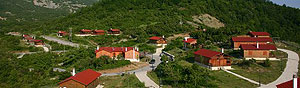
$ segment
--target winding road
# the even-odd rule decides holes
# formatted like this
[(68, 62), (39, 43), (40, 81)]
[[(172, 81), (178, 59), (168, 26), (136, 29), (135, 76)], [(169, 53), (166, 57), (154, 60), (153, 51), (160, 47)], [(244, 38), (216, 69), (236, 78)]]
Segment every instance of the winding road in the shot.
[[(155, 59), (155, 62), (152, 66), (152, 64), (148, 66), (138, 69), (130, 71), (128, 71), (126, 72), (130, 74), (134, 73), (139, 80), (144, 83), (145, 83), (145, 87), (154, 88), (159, 88), (159, 85), (158, 85), (152, 80), (147, 76), (147, 72), (152, 70), (156, 68), (161, 62), (160, 57), (161, 59), (160, 54), (162, 53), (162, 49), (164, 49), (164, 45), (162, 48), (158, 48), (157, 47), (156, 52), (157, 53), (153, 54), (153, 58)], [(113, 73), (103, 74), (100, 76), (108, 76), (121, 75), (122, 73), (126, 73), (124, 72), (120, 73)]]
[(284, 49), (279, 49), (278, 47), (278, 50), (285, 52), (288, 54), (288, 60), (285, 68), (283, 73), (282, 73), (278, 79), (268, 84), (264, 85), (258, 88), (276, 88), (276, 84), (277, 85), (284, 82), (291, 80), (292, 80), (293, 75), (296, 74), (297, 74), (298, 71), (299, 57), (297, 53), (293, 51)]

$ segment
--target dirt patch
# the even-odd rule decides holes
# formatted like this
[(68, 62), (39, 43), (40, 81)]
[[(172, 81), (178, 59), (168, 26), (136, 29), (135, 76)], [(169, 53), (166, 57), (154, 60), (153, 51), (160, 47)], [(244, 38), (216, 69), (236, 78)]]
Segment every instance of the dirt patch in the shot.
[(118, 68), (113, 69), (101, 70), (97, 72), (104, 73), (115, 73), (127, 71), (133, 70), (147, 66), (148, 66), (150, 65), (146, 62), (135, 62), (129, 65)]
[(181, 33), (179, 34), (174, 34), (174, 35), (167, 38), (167, 41), (170, 41), (179, 37), (189, 37), (189, 33)]
[(3, 17), (0, 16), (0, 20), (7, 20), (7, 18)]
[(216, 28), (217, 29), (221, 27), (225, 27), (225, 25), (217, 19), (214, 17), (208, 14), (201, 14), (203, 15), (196, 16), (192, 16), (194, 22), (201, 24), (203, 24), (209, 27)]

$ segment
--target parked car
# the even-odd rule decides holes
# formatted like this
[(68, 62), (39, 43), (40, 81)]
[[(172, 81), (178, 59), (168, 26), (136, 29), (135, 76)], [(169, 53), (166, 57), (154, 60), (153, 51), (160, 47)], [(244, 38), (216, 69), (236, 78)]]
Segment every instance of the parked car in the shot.
[(150, 64), (154, 64), (155, 63), (155, 59), (153, 59), (148, 63)]

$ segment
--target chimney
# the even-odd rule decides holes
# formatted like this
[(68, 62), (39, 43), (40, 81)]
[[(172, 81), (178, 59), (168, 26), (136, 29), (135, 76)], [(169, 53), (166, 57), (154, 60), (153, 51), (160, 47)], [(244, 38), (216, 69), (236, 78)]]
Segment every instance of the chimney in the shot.
[(75, 74), (75, 68), (73, 68), (72, 72), (72, 76), (75, 76), (76, 72)]
[(293, 88), (297, 88), (298, 83), (297, 85), (297, 79), (298, 79), (296, 75), (293, 75)]
[(165, 38), (163, 34), (162, 38)]
[(257, 43), (256, 48), (259, 48), (259, 43), (257, 41), (256, 45)]
[(187, 39), (189, 38), (185, 37), (185, 41), (187, 41)]
[(96, 50), (99, 50), (99, 46), (98, 45)]
[(221, 48), (221, 53), (224, 53), (224, 48)]
[(136, 51), (139, 51), (139, 48), (137, 46)]
[(127, 46), (125, 49), (125, 52), (127, 52)]

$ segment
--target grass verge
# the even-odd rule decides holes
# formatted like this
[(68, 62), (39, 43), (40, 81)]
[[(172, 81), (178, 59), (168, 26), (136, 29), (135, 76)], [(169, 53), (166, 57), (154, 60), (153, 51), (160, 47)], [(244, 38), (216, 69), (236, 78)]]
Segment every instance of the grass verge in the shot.
[(145, 87), (144, 83), (141, 83), (134, 74), (129, 74), (131, 75), (115, 76), (106, 76), (100, 77), (100, 81), (102, 85), (103, 84), (105, 88), (143, 88)]
[(246, 68), (240, 67), (242, 66), (233, 65), (231, 66), (235, 69), (233, 70), (231, 71), (241, 75), (245, 77), (256, 81), (259, 82), (259, 81), (264, 84), (267, 84), (276, 80), (282, 73), (282, 72), (284, 69), (286, 65), (287, 60), (285, 59), (281, 60), (283, 61), (270, 61), (271, 65), (270, 67), (264, 67), (257, 64), (251, 64), (250, 67)]

